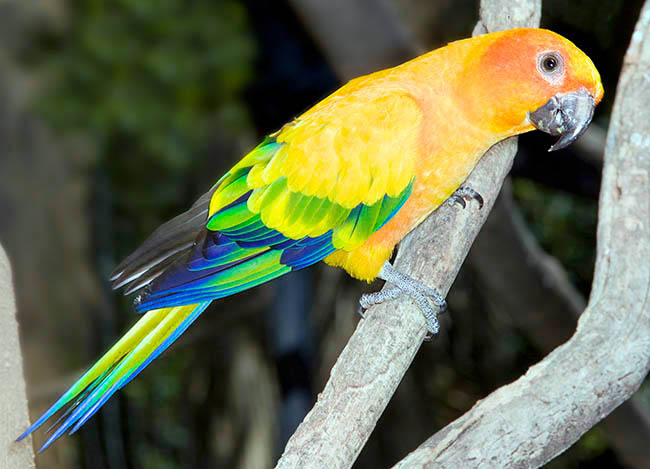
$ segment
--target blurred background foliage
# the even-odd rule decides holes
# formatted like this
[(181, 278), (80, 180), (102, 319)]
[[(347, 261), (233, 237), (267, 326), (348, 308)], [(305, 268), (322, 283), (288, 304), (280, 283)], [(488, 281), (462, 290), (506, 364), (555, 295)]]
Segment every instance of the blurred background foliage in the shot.
[[(105, 278), (113, 266), (162, 222), (186, 208), (256, 141), (331, 92), (340, 84), (318, 45), (287, 2), (217, 0), (41, 0), (34, 3), (15, 1), (1, 3), (0, 77), (7, 96), (0, 123), (13, 143), (0, 162), (0, 209), (9, 222), (0, 229), (0, 238), (14, 260), (32, 416), (43, 410), (72, 379), (134, 321), (129, 300), (110, 294)], [(40, 467), (131, 468), (270, 467), (326, 379), (331, 366), (356, 324), (355, 305), (364, 286), (321, 266), (303, 274), (217, 303), (178, 343), (74, 437), (61, 441), (37, 459)], [(452, 312), (438, 341), (422, 349), (358, 461), (357, 467), (387, 467), (494, 389), (514, 379), (543, 356), (505, 312), (490, 306), (471, 269), (463, 269), (449, 297)], [(530, 227), (546, 251), (559, 259), (583, 294), (589, 293), (594, 256), (600, 164), (577, 149), (546, 155), (547, 137), (525, 136), (513, 173), (515, 196)], [(544, 1), (543, 25), (570, 37), (592, 57), (601, 71), (607, 94), (595, 123), (605, 129), (622, 58), (642, 1)], [(411, 36), (430, 49), (470, 34), (477, 17), (478, 2), (391, 0), (392, 8)], [(624, 467), (599, 426), (551, 465), (556, 468)], [(299, 329), (301, 340), (287, 348), (282, 334)], [(294, 308), (299, 326), (274, 315)], [(33, 223), (42, 216), (47, 233), (32, 234)], [(289, 305), (279, 300), (296, 297), (296, 284), (304, 294)]]
[[(174, 0), (152, 1), (130, 0), (76, 0), (66, 2), (66, 25), (60, 30), (42, 31), (30, 60), (51, 81), (40, 97), (39, 110), (56, 131), (83, 133), (96, 147), (97, 166), (110, 188), (113, 218), (117, 231), (133, 230), (138, 238), (145, 236), (160, 222), (160, 214), (168, 216), (181, 210), (197, 192), (188, 187), (188, 180), (196, 180), (202, 162), (209, 158), (207, 147), (216, 126), (229, 134), (237, 135), (250, 127), (247, 109), (241, 95), (252, 79), (256, 43), (251, 33), (245, 8), (239, 2), (224, 0), (209, 2)], [(120, 243), (135, 243), (135, 238), (117, 240), (118, 255), (125, 255)]]

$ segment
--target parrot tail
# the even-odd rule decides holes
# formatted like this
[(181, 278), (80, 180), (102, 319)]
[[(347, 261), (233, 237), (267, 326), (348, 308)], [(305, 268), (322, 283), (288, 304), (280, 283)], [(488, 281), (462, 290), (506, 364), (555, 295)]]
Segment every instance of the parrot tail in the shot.
[(55, 403), (16, 440), (22, 440), (38, 428), (66, 405), (70, 406), (50, 428), (58, 427), (40, 449), (39, 453), (43, 451), (68, 430), (71, 434), (77, 431), (113, 394), (124, 386), (174, 342), (205, 309), (211, 303), (207, 301), (202, 303), (150, 310), (107, 352)]

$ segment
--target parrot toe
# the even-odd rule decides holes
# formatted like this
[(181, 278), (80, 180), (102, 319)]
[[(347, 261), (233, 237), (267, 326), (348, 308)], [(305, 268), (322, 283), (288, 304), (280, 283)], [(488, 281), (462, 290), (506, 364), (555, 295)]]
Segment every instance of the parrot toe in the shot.
[(457, 204), (461, 206), (462, 210), (466, 208), (466, 203), (463, 197), (456, 194), (452, 194), (447, 200), (451, 206), (452, 205)]
[(452, 205), (455, 203), (459, 205), (464, 209), (466, 208), (466, 201), (476, 200), (479, 205), (479, 210), (483, 208), (484, 202), (483, 197), (475, 190), (468, 186), (464, 186), (459, 188), (449, 197), (448, 202)]
[(403, 294), (403, 291), (396, 287), (394, 288), (388, 288), (372, 293), (366, 293), (362, 295), (359, 301), (359, 306), (358, 311), (361, 317), (365, 319), (365, 313), (370, 307), (398, 297)]

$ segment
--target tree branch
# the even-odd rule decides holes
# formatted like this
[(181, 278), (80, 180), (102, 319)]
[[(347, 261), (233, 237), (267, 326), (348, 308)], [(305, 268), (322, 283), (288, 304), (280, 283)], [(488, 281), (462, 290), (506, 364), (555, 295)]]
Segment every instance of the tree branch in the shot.
[(2, 399), (0, 410), (0, 467), (12, 468), (35, 468), (31, 436), (19, 443), (15, 443), (15, 439), (29, 424), (29, 419), (19, 340), (11, 271), (10, 265), (4, 249), (0, 245), (0, 355), (3, 359), (0, 365), (0, 395)]
[[(467, 261), (477, 273), (481, 290), (490, 303), (509, 312), (515, 325), (523, 331), (539, 350), (547, 353), (571, 337), (575, 330), (578, 318), (585, 308), (585, 300), (569, 281), (566, 272), (557, 260), (543, 251), (526, 226), (512, 198), (510, 185), (506, 182), (489, 217), (471, 249)], [(608, 438), (616, 449), (618, 456), (631, 468), (646, 468), (650, 459), (650, 447), (646, 444), (650, 439), (650, 419), (642, 405), (633, 398), (624, 403), (603, 421)]]
[[(277, 468), (299, 467), (332, 468), (350, 467), (356, 459), (420, 346), (426, 332), (426, 324), (420, 310), (409, 301), (405, 300), (379, 305), (367, 311), (367, 319), (359, 322), (358, 327), (332, 369), (330, 378), (315, 405), (289, 441)], [(486, 218), (512, 163), (516, 150), (516, 139), (510, 139), (495, 146), (485, 155), (467, 180), (467, 184), (481, 193), (485, 200), (485, 207), (480, 212), (471, 206), (466, 211), (447, 205), (440, 208), (402, 242), (395, 263), (398, 268), (425, 282), (444, 294), (448, 291), (475, 237)], [(477, 31), (493, 31), (519, 26), (535, 26), (540, 22), (541, 0), (509, 2), (490, 0), (491, 10), (482, 9), (482, 20), (477, 27)]]
[(396, 467), (426, 467), (434, 463), (439, 467), (538, 467), (565, 450), (583, 434), (636, 391), (650, 369), (650, 266), (646, 261), (650, 256), (650, 160), (647, 156), (650, 145), (650, 82), (647, 77), (650, 72), (650, 3), (645, 3), (625, 60), (607, 139), (599, 215), (597, 263), (590, 301), (579, 321), (577, 331), (567, 343), (559, 347), (517, 381), (496, 391), (475, 405), (470, 411), (435, 435), (399, 463)]

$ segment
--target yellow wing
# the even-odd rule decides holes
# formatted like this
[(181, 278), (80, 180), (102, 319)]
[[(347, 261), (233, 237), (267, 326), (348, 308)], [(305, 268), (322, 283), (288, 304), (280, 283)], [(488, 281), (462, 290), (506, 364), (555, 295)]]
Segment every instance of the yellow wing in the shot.
[(220, 182), (211, 202), (209, 216), (211, 217), (248, 191), (253, 191), (247, 199), (247, 209), (253, 214), (259, 214), (265, 226), (294, 239), (306, 236), (317, 237), (333, 229), (335, 233), (334, 239), (337, 248), (354, 249), (373, 232), (355, 236), (349, 242), (337, 227), (347, 220), (349, 212), (362, 205), (379, 207), (383, 197), (400, 198), (415, 177), (418, 152), (418, 140), (421, 129), (422, 114), (416, 102), (403, 91), (386, 91), (380, 86), (361, 86), (366, 77), (350, 83), (272, 135), (239, 162)]
[(418, 136), (420, 131), (421, 111), (411, 97), (405, 94), (391, 94), (384, 96), (374, 96), (368, 103), (366, 92), (359, 96), (336, 96), (313, 108), (291, 124), (282, 129), (275, 137), (278, 142), (287, 144), (284, 151), (277, 155), (260, 177), (250, 182), (260, 186), (284, 176), (291, 191), (324, 198), (345, 208), (354, 208), (359, 204), (372, 205), (385, 195), (395, 197), (403, 191), (415, 174)]

